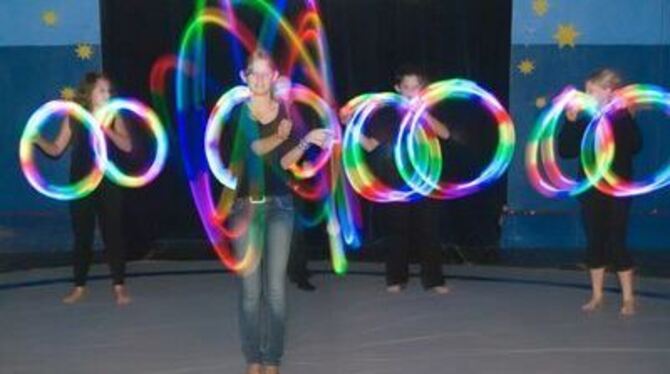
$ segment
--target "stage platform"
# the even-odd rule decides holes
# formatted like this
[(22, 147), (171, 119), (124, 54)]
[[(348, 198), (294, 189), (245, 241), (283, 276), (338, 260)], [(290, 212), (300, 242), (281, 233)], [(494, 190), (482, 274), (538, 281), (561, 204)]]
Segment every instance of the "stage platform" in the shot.
[[(583, 314), (579, 307), (589, 296), (588, 280), (584, 272), (485, 266), (445, 266), (452, 294), (441, 296), (422, 290), (416, 277), (404, 293), (395, 296), (384, 291), (383, 265), (371, 263), (352, 264), (349, 274), (341, 278), (328, 272), (326, 262), (312, 264), (317, 271), (312, 279), (319, 289), (311, 294), (289, 286), (289, 323), (283, 374), (386, 374), (481, 373), (514, 374), (527, 373), (559, 374), (670, 373), (670, 279), (638, 278), (639, 314), (630, 319), (618, 316), (619, 296), (616, 287), (608, 289), (606, 306), (594, 314)], [(78, 305), (63, 305), (59, 300), (68, 291), (70, 271), (68, 267), (0, 273), (0, 373), (244, 373), (244, 365), (238, 340), (236, 279), (215, 261), (141, 261), (130, 263), (128, 283), (134, 303), (124, 307), (114, 305), (106, 265), (95, 265), (88, 298)], [(609, 286), (616, 286), (611, 276)]]

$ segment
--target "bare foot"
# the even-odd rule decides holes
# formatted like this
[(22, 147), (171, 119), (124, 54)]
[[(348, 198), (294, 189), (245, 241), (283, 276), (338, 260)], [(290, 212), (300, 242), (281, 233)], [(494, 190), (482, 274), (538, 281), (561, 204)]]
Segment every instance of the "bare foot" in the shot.
[(86, 294), (86, 290), (84, 287), (78, 286), (74, 287), (72, 291), (66, 296), (62, 299), (62, 302), (66, 304), (72, 304), (76, 303), (80, 301), (84, 298)]
[(130, 303), (131, 301), (129, 294), (125, 285), (114, 285), (114, 292), (116, 300), (117, 305), (126, 305)]
[(445, 285), (440, 285), (442, 286), (438, 286), (431, 288), (432, 291), (440, 295), (445, 295), (449, 293), (450, 291), (450, 289)]
[(582, 310), (586, 312), (593, 312), (601, 308), (603, 304), (603, 298), (601, 297), (597, 297), (593, 296), (587, 303), (582, 306)]
[(387, 287), (387, 292), (396, 294), (402, 292), (404, 288), (405, 287), (401, 284), (395, 284)]
[(264, 369), (264, 374), (279, 374), (279, 367), (277, 366), (265, 366)]
[(622, 306), (620, 310), (620, 315), (624, 317), (630, 317), (636, 314), (636, 308), (635, 301), (633, 300), (624, 300), (622, 304)]
[(249, 364), (247, 367), (246, 374), (263, 374), (262, 366), (259, 364)]

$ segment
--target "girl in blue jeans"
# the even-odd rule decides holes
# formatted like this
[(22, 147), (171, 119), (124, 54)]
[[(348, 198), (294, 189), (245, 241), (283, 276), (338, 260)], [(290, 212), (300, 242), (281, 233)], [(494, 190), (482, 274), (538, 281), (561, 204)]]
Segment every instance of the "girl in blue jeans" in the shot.
[(241, 275), (241, 284), (239, 320), (242, 348), (248, 365), (247, 374), (278, 374), (284, 347), (286, 312), (286, 273), (291, 241), (294, 217), (293, 196), (286, 182), (290, 177), (288, 169), (300, 161), (307, 149), (313, 145), (323, 148), (331, 137), (329, 131), (322, 129), (311, 130), (303, 137), (291, 130), (293, 126), (287, 108), (273, 97), (274, 85), (278, 78), (278, 73), (270, 56), (262, 50), (258, 50), (250, 55), (246, 69), (239, 74), (250, 90), (251, 97), (241, 108), (238, 135), (233, 146), (233, 155), (239, 155), (240, 167), (236, 200), (232, 208), (233, 222), (251, 217), (247, 231), (233, 243), (237, 256), (242, 257), (249, 250), (257, 250), (260, 257), (258, 265)]

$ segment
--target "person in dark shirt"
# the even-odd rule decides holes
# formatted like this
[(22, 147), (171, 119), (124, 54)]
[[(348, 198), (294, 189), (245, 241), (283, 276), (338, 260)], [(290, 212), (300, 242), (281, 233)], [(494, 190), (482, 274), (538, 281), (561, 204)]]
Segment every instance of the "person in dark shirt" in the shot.
[[(374, 207), (377, 212), (376, 222), (381, 224), (380, 233), (387, 238), (386, 269), (386, 283), (388, 292), (399, 293), (406, 287), (409, 281), (409, 272), (410, 252), (414, 251), (418, 252), (421, 266), (421, 279), (424, 289), (431, 290), (439, 294), (446, 294), (450, 291), (446, 285), (442, 270), (442, 256), (438, 237), (439, 227), (439, 202), (426, 198), (408, 203), (404, 202), (377, 204)], [(371, 167), (374, 173), (386, 184), (397, 187), (403, 184), (402, 178), (397, 170), (393, 155), (393, 150), (401, 119), (392, 109), (379, 111), (378, 118), (366, 127), (365, 133), (361, 137), (361, 145), (369, 154)], [(425, 75), (416, 67), (406, 66), (399, 70), (396, 76), (395, 90), (404, 97), (411, 100), (417, 97), (426, 85)], [(450, 132), (446, 126), (428, 113), (423, 117), (427, 124), (426, 128), (443, 140), (450, 139)], [(341, 111), (340, 115), (345, 123), (352, 114)]]
[[(74, 236), (73, 262), (74, 288), (63, 300), (64, 303), (71, 304), (78, 302), (86, 295), (86, 282), (92, 256), (96, 219), (100, 225), (102, 237), (113, 280), (113, 288), (118, 305), (128, 304), (131, 300), (124, 284), (125, 270), (125, 247), (122, 229), (122, 197), (120, 187), (105, 178), (94, 192), (84, 198), (72, 201), (70, 205), (71, 224)], [(36, 145), (50, 157), (59, 158), (68, 147), (72, 149), (71, 157), (70, 178), (71, 182), (77, 182), (90, 173), (93, 163), (93, 151), (89, 145), (88, 134), (82, 126), (71, 122), (67, 117), (62, 123), (58, 133), (53, 141), (40, 137), (36, 139)], [(111, 96), (111, 82), (105, 75), (98, 73), (87, 73), (78, 90), (78, 102), (92, 113), (107, 103)], [(132, 147), (130, 137), (125, 124), (121, 117), (116, 117), (110, 129), (105, 130), (105, 134), (115, 147), (126, 153), (130, 152)]]
[(233, 245), (238, 257), (244, 257), (247, 251), (256, 250), (260, 255), (260, 263), (240, 274), (241, 284), (239, 321), (242, 349), (248, 365), (247, 374), (277, 374), (284, 350), (286, 311), (286, 274), (294, 221), (294, 209), (292, 191), (287, 182), (291, 178), (290, 169), (301, 161), (307, 149), (312, 145), (324, 148), (332, 139), (330, 132), (324, 129), (310, 130), (303, 138), (295, 127), (286, 106), (273, 96), (273, 87), (279, 76), (270, 55), (258, 49), (249, 58), (246, 70), (240, 73), (251, 94), (250, 99), (241, 106), (240, 118), (231, 161), (237, 165), (238, 186), (236, 192), (236, 199), (231, 210), (233, 221), (248, 218), (245, 212), (253, 211), (256, 218), (252, 218), (246, 232), (234, 241)]
[[(588, 312), (601, 308), (603, 301), (603, 288), (606, 267), (611, 267), (618, 275), (622, 290), (622, 305), (620, 311), (622, 315), (629, 316), (635, 314), (635, 303), (633, 285), (633, 260), (626, 247), (629, 212), (632, 198), (626, 197), (616, 197), (603, 193), (594, 186), (579, 196), (585, 235), (587, 243), (586, 256), (586, 264), (589, 269), (592, 286), (592, 297), (581, 309)], [(613, 172), (624, 179), (631, 180), (633, 173), (633, 157), (641, 150), (642, 142), (639, 128), (628, 109), (623, 108), (610, 113), (607, 119), (611, 122), (615, 143), (615, 154), (611, 167)], [(559, 134), (558, 144), (560, 156), (564, 158), (578, 158), (581, 152), (581, 142), (590, 119), (580, 115), (575, 109), (569, 107), (566, 111), (566, 121)], [(616, 72), (610, 69), (602, 69), (593, 73), (586, 81), (586, 91), (596, 99), (602, 108), (612, 100), (614, 90), (620, 86), (621, 80)], [(580, 177), (584, 178), (584, 171), (580, 170)]]

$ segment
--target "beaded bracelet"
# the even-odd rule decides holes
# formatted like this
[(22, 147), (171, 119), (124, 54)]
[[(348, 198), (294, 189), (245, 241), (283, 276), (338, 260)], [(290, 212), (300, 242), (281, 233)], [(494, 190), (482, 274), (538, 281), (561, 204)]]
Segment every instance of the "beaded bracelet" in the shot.
[(305, 151), (309, 148), (310, 144), (307, 140), (303, 139), (302, 139), (299, 144), (298, 146), (300, 150), (304, 152)]

